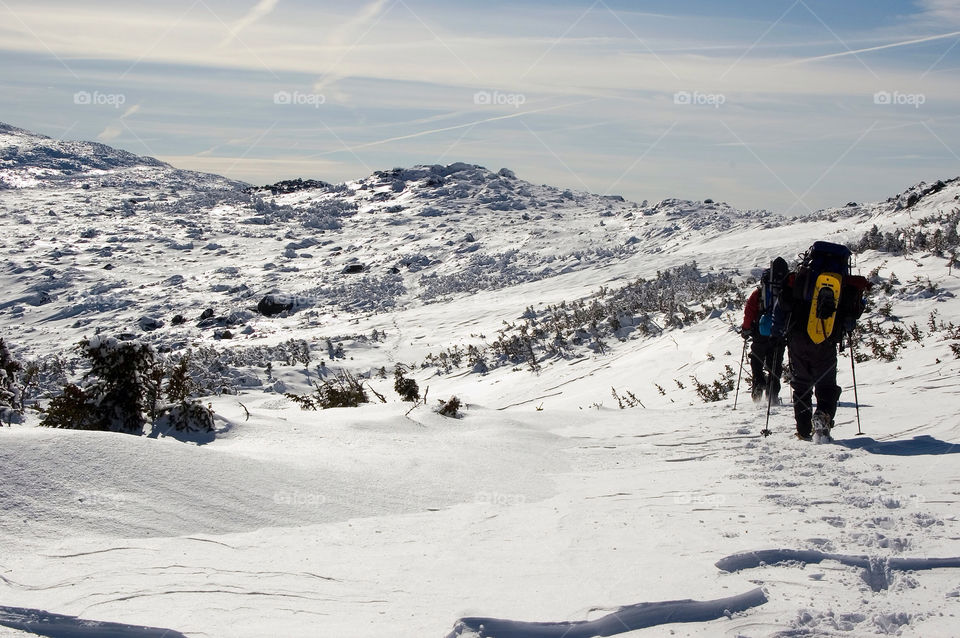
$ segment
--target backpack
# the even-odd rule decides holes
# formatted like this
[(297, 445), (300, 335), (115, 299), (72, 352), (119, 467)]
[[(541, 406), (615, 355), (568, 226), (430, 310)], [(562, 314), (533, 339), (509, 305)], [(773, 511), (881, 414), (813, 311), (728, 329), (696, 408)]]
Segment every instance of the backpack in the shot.
[(758, 330), (762, 336), (779, 338), (786, 335), (789, 312), (789, 303), (783, 298), (782, 291), (789, 275), (789, 266), (784, 259), (778, 257), (771, 262), (770, 268), (765, 270), (761, 278), (760, 313), (758, 324)]
[(818, 240), (805, 254), (797, 271), (794, 290), (800, 315), (797, 320), (806, 327), (806, 333), (816, 345), (830, 340), (839, 342), (844, 334), (851, 333), (865, 308), (864, 293), (871, 286), (864, 277), (850, 274), (851, 250), (843, 245)]

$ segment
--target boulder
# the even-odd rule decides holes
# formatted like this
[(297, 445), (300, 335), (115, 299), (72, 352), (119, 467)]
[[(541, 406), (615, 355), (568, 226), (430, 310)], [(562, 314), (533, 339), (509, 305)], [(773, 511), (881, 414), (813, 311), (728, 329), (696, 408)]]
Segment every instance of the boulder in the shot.
[(162, 320), (148, 316), (143, 316), (138, 321), (138, 325), (140, 329), (146, 332), (150, 332), (163, 327), (164, 323)]
[(268, 294), (261, 299), (257, 306), (257, 310), (261, 315), (268, 316), (275, 316), (290, 311), (293, 307), (293, 301), (289, 296), (280, 294)]

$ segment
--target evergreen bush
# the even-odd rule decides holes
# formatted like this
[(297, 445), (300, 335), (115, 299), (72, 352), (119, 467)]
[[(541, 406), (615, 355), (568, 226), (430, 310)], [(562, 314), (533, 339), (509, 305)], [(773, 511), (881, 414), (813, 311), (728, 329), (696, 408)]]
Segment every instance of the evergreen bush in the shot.
[(20, 377), (23, 367), (11, 354), (4, 340), (0, 337), (0, 425), (20, 420), (24, 411), (25, 391)]

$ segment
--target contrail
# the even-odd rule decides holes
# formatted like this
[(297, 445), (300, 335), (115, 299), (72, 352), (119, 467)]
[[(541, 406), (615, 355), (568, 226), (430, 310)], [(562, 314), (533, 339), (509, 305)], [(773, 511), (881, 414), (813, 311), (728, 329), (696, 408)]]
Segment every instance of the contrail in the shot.
[(886, 44), (856, 50), (846, 51), (831, 54), (795, 60), (778, 65), (779, 66), (788, 66), (824, 60), (892, 48), (928, 42), (951, 37), (960, 36), (960, 31), (956, 31), (948, 33)]
[(360, 149), (389, 143), (391, 142), (410, 139), (433, 134), (470, 127), (485, 123), (515, 118), (526, 115), (577, 106), (598, 101), (598, 98), (572, 103), (552, 106), (488, 118), (461, 124), (418, 132), (360, 144), (353, 146), (310, 155), (311, 158), (338, 153), (346, 151), (350, 152)]

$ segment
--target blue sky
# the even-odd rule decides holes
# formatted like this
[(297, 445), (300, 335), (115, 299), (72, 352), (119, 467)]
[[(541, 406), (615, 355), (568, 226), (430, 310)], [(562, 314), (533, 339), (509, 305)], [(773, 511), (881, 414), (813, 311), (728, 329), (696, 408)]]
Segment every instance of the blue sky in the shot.
[(301, 176), (341, 182), (394, 166), (462, 161), (512, 169), (530, 181), (654, 201), (667, 197), (712, 198), (740, 206), (800, 215), (825, 206), (882, 199), (915, 182), (960, 176), (960, 3), (953, 0), (756, 0), (736, 2), (594, 0), (549, 2), (374, 0), (365, 2), (284, 0), (179, 0), (157, 3), (0, 0), (0, 120), (58, 138), (96, 140), (193, 169), (214, 172), (259, 184)]

